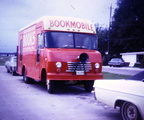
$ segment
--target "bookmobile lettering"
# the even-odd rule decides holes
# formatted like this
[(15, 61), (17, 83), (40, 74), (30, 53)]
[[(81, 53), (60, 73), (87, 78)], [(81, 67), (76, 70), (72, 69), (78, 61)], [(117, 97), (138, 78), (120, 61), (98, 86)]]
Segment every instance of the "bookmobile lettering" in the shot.
[(86, 30), (94, 31), (94, 28), (92, 24), (90, 24), (82, 22), (71, 21), (59, 20), (50, 20), (50, 27), (60, 27), (73, 28), (81, 29)]

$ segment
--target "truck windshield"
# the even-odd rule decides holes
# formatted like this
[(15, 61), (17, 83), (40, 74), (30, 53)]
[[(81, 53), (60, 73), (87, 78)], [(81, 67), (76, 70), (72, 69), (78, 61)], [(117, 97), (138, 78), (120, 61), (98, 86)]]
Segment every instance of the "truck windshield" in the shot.
[(47, 49), (48, 48), (70, 48), (81, 49), (85, 49), (96, 50), (98, 45), (98, 43), (96, 35), (86, 34), (75, 33), (65, 32), (46, 32), (45, 37), (45, 41)]

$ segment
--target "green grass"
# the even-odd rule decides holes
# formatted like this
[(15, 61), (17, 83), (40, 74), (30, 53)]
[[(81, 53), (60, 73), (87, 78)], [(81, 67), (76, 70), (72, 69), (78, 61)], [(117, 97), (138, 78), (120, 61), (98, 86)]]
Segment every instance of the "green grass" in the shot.
[(104, 79), (125, 79), (130, 77), (130, 75), (125, 75), (115, 74), (111, 73), (103, 72)]

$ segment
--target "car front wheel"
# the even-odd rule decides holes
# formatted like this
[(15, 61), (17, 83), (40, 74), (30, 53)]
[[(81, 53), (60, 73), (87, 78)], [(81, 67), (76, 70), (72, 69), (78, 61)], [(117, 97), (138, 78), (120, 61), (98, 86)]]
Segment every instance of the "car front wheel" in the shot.
[(8, 67), (6, 67), (7, 71), (7, 73), (10, 73), (10, 69), (9, 71)]
[(128, 102), (124, 102), (121, 107), (121, 111), (120, 109), (123, 120), (140, 120), (140, 117), (139, 112), (137, 108), (134, 104)]

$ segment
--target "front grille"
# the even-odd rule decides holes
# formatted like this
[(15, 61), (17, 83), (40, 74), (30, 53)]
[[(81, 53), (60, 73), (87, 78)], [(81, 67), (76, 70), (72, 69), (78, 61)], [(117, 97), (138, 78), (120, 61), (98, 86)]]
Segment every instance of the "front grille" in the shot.
[(91, 62), (82, 63), (80, 62), (67, 62), (68, 66), (68, 70), (66, 70), (66, 72), (70, 72), (83, 71), (88, 72), (93, 69), (92, 68)]

